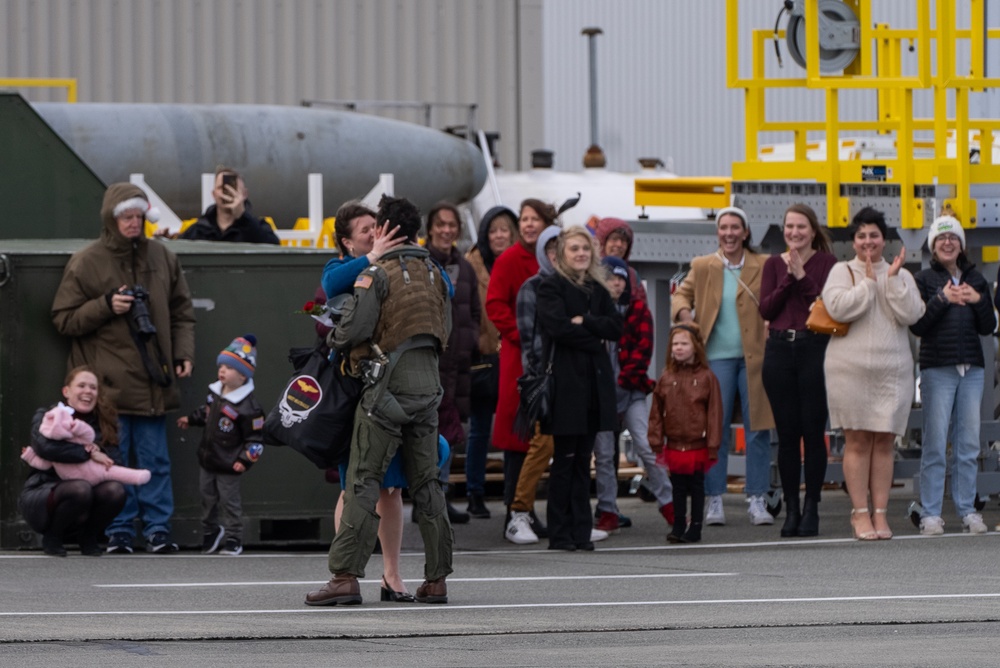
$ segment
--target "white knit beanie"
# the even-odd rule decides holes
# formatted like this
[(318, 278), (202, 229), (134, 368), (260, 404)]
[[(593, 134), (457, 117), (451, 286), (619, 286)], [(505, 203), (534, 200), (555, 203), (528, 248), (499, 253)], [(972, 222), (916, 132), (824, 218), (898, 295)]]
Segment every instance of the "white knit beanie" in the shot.
[(946, 215), (935, 219), (929, 229), (928, 238), (928, 248), (933, 252), (935, 239), (941, 234), (946, 233), (950, 233), (956, 235), (959, 239), (961, 250), (965, 251), (966, 243), (965, 234), (960, 222), (952, 216)]

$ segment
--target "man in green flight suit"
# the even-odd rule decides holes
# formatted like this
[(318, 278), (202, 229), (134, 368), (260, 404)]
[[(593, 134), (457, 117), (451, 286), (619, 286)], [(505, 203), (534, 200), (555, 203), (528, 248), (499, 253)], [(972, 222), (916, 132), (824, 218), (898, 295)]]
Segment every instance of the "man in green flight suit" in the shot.
[(402, 449), (403, 464), (425, 548), (425, 581), (416, 591), (417, 602), (447, 603), (446, 576), (452, 572), (453, 531), (447, 516), (445, 498), (438, 476), (438, 408), (442, 395), (437, 360), (451, 330), (450, 282), (415, 239), (421, 225), (419, 210), (407, 200), (382, 197), (376, 223), (381, 227), (387, 220), (408, 242), (390, 251), (359, 275), (354, 285), (354, 300), (347, 305), (332, 338), (336, 349), (351, 351), (352, 366), (366, 381), (356, 414), (340, 527), (330, 548), (329, 569), (333, 576), (321, 589), (307, 593), (306, 605), (361, 604), (359, 581), (375, 547), (379, 518), (374, 511), (383, 476), (398, 447)]

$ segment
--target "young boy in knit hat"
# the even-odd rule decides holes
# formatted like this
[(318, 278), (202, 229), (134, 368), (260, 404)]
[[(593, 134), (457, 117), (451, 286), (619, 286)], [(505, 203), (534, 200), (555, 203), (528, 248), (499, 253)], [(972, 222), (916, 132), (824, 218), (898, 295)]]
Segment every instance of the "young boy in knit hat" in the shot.
[(188, 416), (177, 419), (177, 426), (182, 429), (192, 426), (203, 426), (204, 430), (198, 452), (200, 467), (199, 483), (202, 500), (202, 522), (204, 531), (202, 553), (209, 554), (219, 550), (220, 554), (236, 556), (242, 552), (242, 513), (240, 487), (240, 476), (258, 460), (263, 450), (263, 428), (265, 415), (254, 395), (253, 377), (257, 361), (256, 339), (252, 334), (235, 338), (217, 357), (218, 371), (217, 381), (210, 384), (206, 403)]

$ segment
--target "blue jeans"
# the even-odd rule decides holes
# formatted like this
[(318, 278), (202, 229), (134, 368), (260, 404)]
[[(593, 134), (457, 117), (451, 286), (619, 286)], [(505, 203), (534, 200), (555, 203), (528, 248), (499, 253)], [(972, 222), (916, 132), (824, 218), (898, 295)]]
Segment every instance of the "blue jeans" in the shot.
[(492, 429), (492, 423), (494, 412), (494, 405), (490, 403), (477, 403), (474, 399), (471, 406), (470, 423), (470, 430), (466, 446), (466, 458), (465, 462), (467, 495), (479, 494), (484, 494), (486, 462)]
[(165, 416), (153, 417), (129, 415), (120, 415), (119, 420), (119, 445), (123, 465), (151, 471), (151, 479), (147, 484), (139, 486), (125, 486), (126, 498), (124, 508), (105, 530), (106, 535), (122, 533), (134, 536), (135, 532), (133, 520), (140, 515), (144, 526), (143, 535), (148, 538), (155, 533), (170, 533), (170, 521), (174, 508), (170, 463), (166, 435), (166, 420)]
[(984, 368), (973, 366), (961, 377), (954, 366), (921, 369), (921, 387), (923, 422), (923, 437), (920, 474), (920, 501), (923, 508), (922, 516), (941, 516), (947, 467), (946, 452), (950, 427), (952, 449), (951, 462), (951, 492), (956, 511), (961, 518), (976, 511), (974, 505), (976, 492), (980, 444), (981, 404), (984, 388)]
[(770, 488), (770, 477), (771, 451), (769, 430), (751, 431), (750, 426), (750, 412), (746, 365), (744, 358), (731, 358), (709, 361), (709, 367), (718, 379), (722, 395), (723, 421), (723, 433), (717, 463), (705, 474), (705, 496), (718, 496), (726, 493), (728, 459), (732, 438), (731, 422), (737, 392), (740, 397), (746, 441), (746, 481), (745, 492), (748, 497), (764, 495)]

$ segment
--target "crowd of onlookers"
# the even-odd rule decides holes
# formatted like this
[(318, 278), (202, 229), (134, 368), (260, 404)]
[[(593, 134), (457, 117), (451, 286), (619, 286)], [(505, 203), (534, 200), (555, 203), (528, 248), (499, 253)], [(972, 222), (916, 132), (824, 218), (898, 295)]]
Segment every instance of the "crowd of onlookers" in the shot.
[[(590, 227), (562, 227), (554, 205), (528, 198), (516, 212), (500, 206), (485, 213), (468, 253), (458, 252), (462, 213), (445, 202), (428, 211), (422, 251), (448, 287), (446, 329), (408, 333), (415, 340), (435, 332), (440, 390), (433, 423), (445, 446), (436, 470), (442, 493), (448, 493), (452, 453), (464, 450), (465, 509), (426, 495), (412, 519), (440, 534), (438, 509), (452, 525), (491, 517), (485, 477), (490, 447), (502, 451), (504, 539), (519, 545), (547, 539), (550, 550), (586, 550), (631, 523), (618, 509), (618, 436), (626, 429), (671, 542), (698, 542), (704, 525), (726, 524), (723, 502), (737, 397), (745, 436), (747, 513), (754, 526), (775, 523), (771, 503), (772, 429), (777, 435), (777, 463), (785, 512), (781, 537), (819, 534), (821, 492), (826, 476), (828, 427), (844, 431), (843, 473), (852, 505), (850, 521), (858, 541), (892, 538), (887, 516), (896, 437), (904, 432), (914, 396), (914, 367), (909, 334), (918, 336), (923, 430), (920, 482), (920, 533), (942, 534), (945, 472), (963, 530), (983, 534), (988, 528), (974, 506), (984, 370), (982, 340), (997, 327), (991, 289), (966, 256), (963, 226), (950, 215), (937, 218), (929, 230), (930, 267), (913, 275), (903, 267), (905, 252), (884, 258), (888, 230), (882, 213), (867, 207), (856, 214), (849, 229), (855, 257), (839, 263), (813, 209), (800, 203), (787, 208), (782, 224), (786, 252), (769, 257), (754, 251), (746, 212), (733, 206), (716, 214), (717, 251), (695, 258), (671, 301), (671, 330), (656, 333), (642, 280), (629, 262), (634, 236), (629, 224), (617, 218), (595, 219)], [(192, 299), (176, 256), (143, 233), (147, 196), (135, 185), (113, 184), (104, 196), (101, 237), (71, 257), (51, 309), (56, 328), (73, 341), (62, 404), (37, 411), (25, 460), (34, 467), (18, 501), (22, 516), (41, 535), (46, 554), (66, 555), (65, 541), (76, 541), (85, 555), (112, 552), (131, 553), (137, 517), (149, 552), (174, 551), (170, 522), (173, 509), (165, 414), (178, 408), (177, 379), (191, 375), (194, 343)], [(265, 414), (252, 393), (257, 339), (243, 334), (222, 350), (206, 403), (176, 424), (205, 428), (199, 452), (204, 551), (237, 555), (243, 550), (239, 477), (261, 457)], [(406, 261), (425, 261), (383, 213), (349, 201), (336, 214), (338, 256), (324, 267), (320, 294), (325, 301), (346, 295), (358, 302), (380, 279), (389, 292), (411, 282)], [(408, 453), (405, 436), (371, 496), (384, 560), (383, 597), (411, 601), (399, 572)], [(189, 232), (189, 238), (276, 242), (267, 225), (252, 216), (240, 175), (223, 167), (216, 176), (215, 203)], [(525, 429), (519, 383), (526, 378), (547, 379), (546, 411)], [(337, 477), (353, 513), (360, 463), (344, 463)], [(810, 313), (817, 300), (840, 328), (832, 335), (809, 328)], [(332, 582), (319, 601), (356, 602), (349, 586)], [(445, 599), (442, 576), (418, 591), (418, 599)], [(548, 470), (545, 519), (536, 510), (536, 490)], [(655, 340), (666, 348), (665, 369), (649, 369)], [(322, 343), (335, 347), (336, 333), (320, 329)], [(404, 284), (396, 284), (394, 262), (401, 263)], [(592, 465), (597, 507), (591, 505)]]

